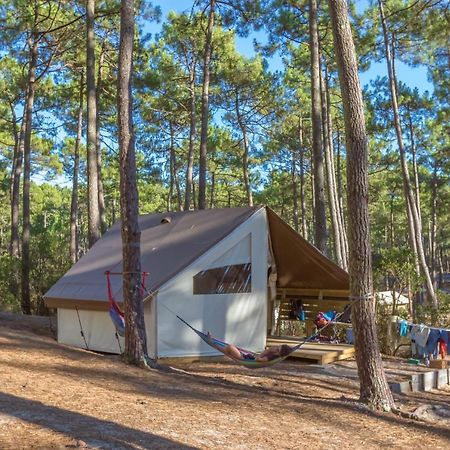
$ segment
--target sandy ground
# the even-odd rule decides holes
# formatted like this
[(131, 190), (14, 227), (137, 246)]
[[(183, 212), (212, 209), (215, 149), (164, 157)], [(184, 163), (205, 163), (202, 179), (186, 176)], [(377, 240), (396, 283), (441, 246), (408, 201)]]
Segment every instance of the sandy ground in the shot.
[[(33, 319), (14, 319), (0, 315), (0, 449), (43, 449), (66, 448), (113, 449), (283, 449), (362, 448), (366, 449), (393, 448), (419, 448), (450, 449), (450, 418), (432, 415), (424, 422), (405, 419), (393, 414), (373, 414), (357, 402), (358, 386), (356, 378), (339, 375), (340, 366), (324, 368), (287, 361), (271, 368), (253, 371), (230, 364), (194, 363), (183, 367), (184, 372), (166, 373), (140, 369), (124, 365), (118, 357), (102, 355), (58, 345), (51, 336), (45, 324)], [(397, 397), (397, 403), (411, 412), (422, 404), (434, 405), (444, 411), (450, 411), (450, 390), (445, 389), (428, 393)]]

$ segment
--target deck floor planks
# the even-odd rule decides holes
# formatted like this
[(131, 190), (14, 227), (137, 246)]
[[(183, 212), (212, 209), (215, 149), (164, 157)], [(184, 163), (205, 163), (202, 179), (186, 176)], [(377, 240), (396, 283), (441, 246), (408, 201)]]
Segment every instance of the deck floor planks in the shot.
[[(291, 357), (305, 359), (313, 360), (321, 364), (325, 364), (340, 360), (347, 359), (353, 357), (355, 353), (354, 345), (344, 344), (335, 344), (315, 342), (306, 343), (299, 349), (292, 353)], [(296, 343), (301, 342), (301, 338), (289, 337), (284, 336), (278, 337), (271, 336), (267, 340), (267, 347), (285, 344), (292, 345)]]

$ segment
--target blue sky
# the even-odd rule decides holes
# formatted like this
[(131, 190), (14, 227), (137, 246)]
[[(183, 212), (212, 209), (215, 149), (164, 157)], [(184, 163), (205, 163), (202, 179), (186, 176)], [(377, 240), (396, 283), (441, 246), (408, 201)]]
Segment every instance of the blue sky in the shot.
[[(417, 88), (421, 94), (425, 91), (433, 92), (433, 87), (427, 78), (427, 70), (425, 66), (416, 67), (412, 67), (400, 62), (396, 62), (397, 78), (411, 88)], [(161, 23), (150, 23), (145, 29), (153, 34), (158, 33), (161, 29), (162, 23), (165, 19), (170, 11), (188, 12), (192, 9), (193, 0), (166, 0), (164, 1), (154, 1), (154, 4), (160, 6), (162, 13)], [(255, 53), (253, 46), (253, 42), (255, 38), (259, 41), (265, 42), (265, 32), (251, 33), (247, 38), (243, 38), (237, 37), (236, 44), (238, 51), (247, 56), (253, 56)], [(370, 69), (360, 74), (361, 82), (363, 86), (367, 85), (378, 76), (387, 76), (386, 64), (382, 62), (380, 63), (372, 63)], [(282, 69), (282, 62), (280, 56), (276, 56), (268, 60), (269, 64), (269, 68), (273, 71)], [(356, 8), (359, 13), (363, 12), (369, 4), (369, 0), (355, 0)]]

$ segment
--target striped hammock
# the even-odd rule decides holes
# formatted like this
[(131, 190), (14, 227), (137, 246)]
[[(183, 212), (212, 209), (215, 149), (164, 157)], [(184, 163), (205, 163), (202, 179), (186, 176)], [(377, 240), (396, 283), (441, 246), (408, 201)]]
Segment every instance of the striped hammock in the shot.
[(196, 329), (178, 315), (176, 317), (191, 329), (206, 343), (213, 348), (224, 354), (235, 362), (248, 368), (254, 369), (272, 366), (284, 360), (293, 352), (300, 348), (304, 343), (313, 338), (312, 337), (292, 347), (289, 354), (272, 359), (268, 361), (257, 361), (258, 354), (242, 348), (236, 347), (242, 355), (242, 359), (235, 358), (225, 353), (225, 350), (229, 344), (201, 331)]

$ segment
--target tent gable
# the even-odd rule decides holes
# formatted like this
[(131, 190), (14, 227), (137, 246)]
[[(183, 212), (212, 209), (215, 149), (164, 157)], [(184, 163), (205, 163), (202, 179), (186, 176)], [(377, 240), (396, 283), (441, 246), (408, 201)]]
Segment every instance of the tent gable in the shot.
[(267, 207), (267, 213), (272, 247), (275, 259), (277, 271), (277, 286), (283, 288), (320, 289), (349, 290), (349, 280), (348, 273), (342, 269), (336, 264), (325, 256), (315, 247), (307, 241), (284, 221), (273, 211)]

